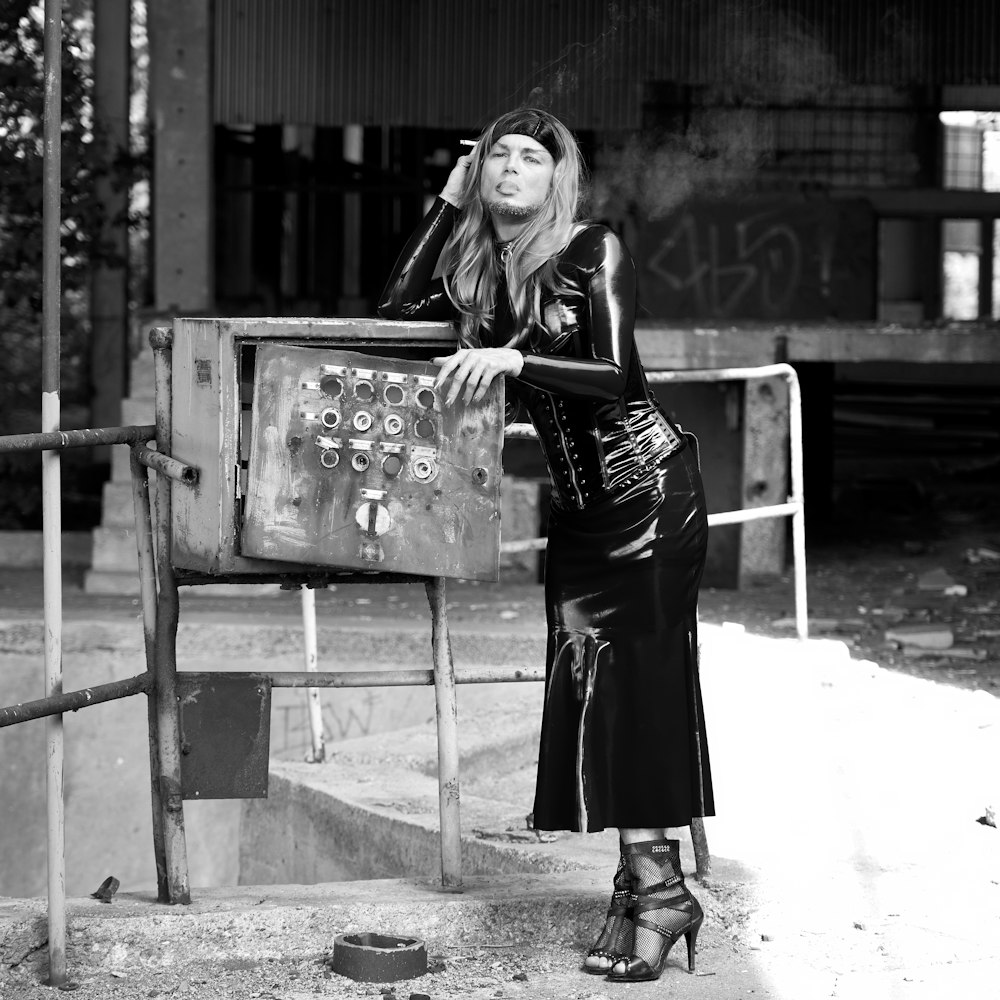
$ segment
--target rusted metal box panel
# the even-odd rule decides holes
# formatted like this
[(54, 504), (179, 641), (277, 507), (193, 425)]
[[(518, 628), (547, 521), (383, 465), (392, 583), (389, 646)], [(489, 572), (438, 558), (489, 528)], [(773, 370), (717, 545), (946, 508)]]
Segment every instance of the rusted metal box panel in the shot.
[(196, 487), (172, 483), (171, 561), (176, 568), (213, 575), (265, 574), (303, 572), (302, 563), (254, 558), (242, 553), (241, 537), (250, 453), (250, 424), (257, 350), (278, 340), (286, 345), (342, 348), (378, 356), (423, 360), (454, 351), (456, 337), (449, 323), (410, 323), (368, 319), (282, 318), (178, 318), (173, 321), (171, 434), (170, 455), (200, 470)]
[(270, 680), (266, 675), (181, 672), (177, 674), (181, 732), (181, 777), (182, 795), (184, 799), (267, 798), (271, 694)]
[(426, 362), (277, 343), (260, 346), (256, 360), (247, 497), (241, 543), (243, 555), (318, 565), (488, 580), (497, 580), (499, 564), (499, 488), (503, 425), (503, 386), (497, 379), (480, 404), (446, 406), (433, 381), (438, 367)]

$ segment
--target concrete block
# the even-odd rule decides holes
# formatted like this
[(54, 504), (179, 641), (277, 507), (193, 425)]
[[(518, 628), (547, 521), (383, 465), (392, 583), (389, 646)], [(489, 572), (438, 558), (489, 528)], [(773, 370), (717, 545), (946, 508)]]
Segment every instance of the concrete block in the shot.
[[(788, 416), (789, 395), (786, 381), (781, 377), (749, 380), (744, 394), (743, 508), (747, 508), (786, 503), (789, 493), (788, 466), (789, 443)], [(778, 575), (784, 572), (787, 525), (785, 516), (743, 523), (741, 529), (739, 584), (742, 588), (754, 576)]]
[(923, 649), (944, 650), (949, 649), (954, 643), (954, 634), (948, 626), (927, 623), (923, 624), (900, 625), (886, 631), (885, 635), (886, 641), (898, 643), (905, 647), (911, 646)]
[(102, 493), (102, 526), (106, 528), (121, 528), (130, 530), (134, 528), (134, 508), (131, 481), (112, 481), (105, 482)]
[[(505, 475), (501, 488), (501, 544), (506, 541), (516, 541), (538, 538), (540, 531), (540, 506), (541, 484), (536, 480)], [(500, 562), (501, 578), (505, 581), (522, 580), (533, 583), (537, 577), (537, 569), (540, 552), (501, 553)]]
[(155, 420), (155, 405), (152, 398), (145, 399), (130, 397), (122, 402), (123, 419), (127, 425), (134, 425), (153, 424)]
[(116, 572), (138, 572), (138, 560), (134, 528), (121, 526), (111, 527), (101, 527), (93, 530), (93, 551), (91, 565), (92, 569)]
[(102, 570), (91, 570), (87, 571), (84, 577), (84, 590), (86, 594), (126, 596), (138, 595), (140, 591), (138, 570), (132, 573), (122, 571)]

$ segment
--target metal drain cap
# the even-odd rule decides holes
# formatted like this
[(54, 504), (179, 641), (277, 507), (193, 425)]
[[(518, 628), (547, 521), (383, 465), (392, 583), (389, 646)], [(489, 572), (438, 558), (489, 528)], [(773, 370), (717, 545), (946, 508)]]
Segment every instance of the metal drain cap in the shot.
[(420, 939), (363, 932), (339, 935), (335, 938), (333, 956), (330, 966), (332, 971), (356, 981), (365, 982), (393, 982), (423, 976), (427, 970), (427, 955), (425, 943)]

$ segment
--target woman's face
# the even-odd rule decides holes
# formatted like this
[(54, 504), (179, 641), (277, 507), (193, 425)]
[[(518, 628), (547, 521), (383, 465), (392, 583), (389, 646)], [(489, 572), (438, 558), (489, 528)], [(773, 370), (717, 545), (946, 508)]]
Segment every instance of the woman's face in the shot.
[(486, 153), (480, 177), (480, 194), (490, 211), (495, 215), (513, 218), (527, 218), (534, 214), (544, 203), (549, 193), (555, 168), (555, 162), (549, 152), (536, 140), (520, 134), (508, 134), (499, 138)]

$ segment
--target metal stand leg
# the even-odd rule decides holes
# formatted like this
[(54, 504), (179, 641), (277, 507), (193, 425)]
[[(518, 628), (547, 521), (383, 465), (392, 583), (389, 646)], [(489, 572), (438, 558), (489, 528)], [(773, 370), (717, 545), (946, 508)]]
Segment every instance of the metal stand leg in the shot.
[(711, 858), (704, 826), (704, 821), (702, 817), (693, 817), (690, 826), (692, 841), (696, 862), (696, 879), (703, 882), (711, 873)]
[[(144, 634), (146, 667), (148, 673), (155, 677), (156, 602), (157, 594), (148, 472), (139, 460), (134, 447), (130, 452), (130, 464)], [(157, 898), (162, 904), (169, 901), (161, 801), (158, 780), (160, 772), (158, 741), (158, 720), (155, 688), (151, 687), (147, 697), (148, 735), (150, 764), (153, 843), (157, 877)]]
[[(302, 587), (301, 592), (301, 603), (305, 666), (306, 672), (316, 672), (318, 666), (315, 591), (309, 587)], [(311, 686), (306, 691), (311, 740), (311, 755), (309, 760), (314, 763), (322, 763), (326, 760), (320, 689)]]
[(445, 579), (438, 576), (425, 583), (432, 619), (432, 641), (437, 723), (442, 867), (442, 886), (458, 889), (462, 886), (461, 840), (457, 709), (455, 676), (447, 621)]
[[(176, 635), (179, 607), (176, 583), (171, 562), (171, 481), (166, 475), (157, 475), (157, 560), (159, 591), (156, 616), (155, 667), (155, 685), (160, 773), (159, 783), (169, 903), (191, 903), (181, 782), (181, 760), (179, 710), (176, 691)], [(156, 390), (156, 422), (158, 447), (169, 452), (171, 437), (171, 362), (172, 330), (159, 328), (151, 332), (150, 338), (154, 351)]]

